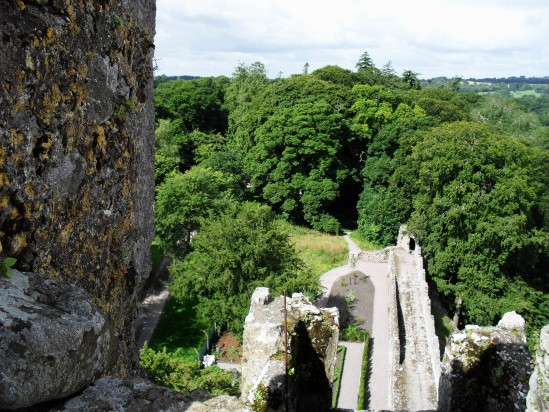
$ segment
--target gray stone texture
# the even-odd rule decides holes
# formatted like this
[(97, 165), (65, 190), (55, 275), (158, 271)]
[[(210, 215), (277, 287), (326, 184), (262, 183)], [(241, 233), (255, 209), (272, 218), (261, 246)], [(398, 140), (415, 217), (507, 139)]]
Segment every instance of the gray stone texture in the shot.
[(155, 27), (155, 0), (112, 1), (70, 0), (0, 0), (0, 258), (15, 257), (19, 270), (44, 274), (82, 286), (109, 321), (114, 325), (120, 349), (116, 372), (128, 376), (138, 363), (133, 341), (137, 294), (150, 270), (149, 246), (153, 235), (154, 165), (154, 115), (152, 96), (152, 62)]
[(529, 380), (529, 391), (527, 397), (527, 412), (540, 412), (549, 411), (549, 324), (541, 328), (539, 346), (535, 358), (535, 368)]
[(54, 412), (78, 412), (82, 411), (99, 412), (109, 412), (113, 411), (122, 412), (156, 412), (160, 411), (169, 412), (178, 412), (182, 411), (193, 412), (247, 412), (251, 410), (235, 397), (227, 396), (212, 397), (206, 391), (199, 389), (186, 394), (180, 393), (139, 378), (124, 378), (110, 377), (102, 377), (80, 394), (57, 405), (41, 405), (41, 411)]
[[(451, 335), (444, 354), (439, 389), (439, 410), (443, 412), (448, 411), (524, 411), (526, 407), (526, 398), (529, 386), (529, 379), (532, 372), (531, 359), (526, 342), (523, 328), (466, 326), (465, 330), (456, 332)], [(514, 324), (518, 324), (515, 317)]]
[(262, 407), (258, 399), (265, 399), (269, 411), (284, 410), (284, 391), (287, 391), (288, 411), (320, 411), (329, 410), (331, 402), (331, 383), (333, 379), (339, 333), (339, 316), (336, 308), (320, 309), (312, 304), (308, 299), (300, 294), (295, 294), (287, 300), (288, 350), (288, 373), (286, 390), (284, 336), (284, 298), (280, 296), (273, 299), (266, 295), (264, 288), (256, 291), (245, 323), (243, 339), (242, 380), (242, 399), (257, 409)]
[(113, 366), (116, 359), (116, 344), (113, 330), (83, 289), (33, 273), (23, 273), (13, 270), (13, 278), (0, 277), (0, 409), (12, 409), (25, 407), (54, 399), (59, 399), (84, 389), (96, 378)]

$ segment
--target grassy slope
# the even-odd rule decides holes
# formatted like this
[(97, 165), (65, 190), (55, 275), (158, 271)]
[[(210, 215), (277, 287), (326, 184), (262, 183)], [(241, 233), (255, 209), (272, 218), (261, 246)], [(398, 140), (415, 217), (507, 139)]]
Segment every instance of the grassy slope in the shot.
[(291, 242), (298, 252), (299, 256), (317, 277), (333, 268), (347, 264), (348, 248), (346, 242), (342, 237), (323, 233), (310, 229), (293, 225), (284, 221), (279, 221), (279, 229), (289, 234)]

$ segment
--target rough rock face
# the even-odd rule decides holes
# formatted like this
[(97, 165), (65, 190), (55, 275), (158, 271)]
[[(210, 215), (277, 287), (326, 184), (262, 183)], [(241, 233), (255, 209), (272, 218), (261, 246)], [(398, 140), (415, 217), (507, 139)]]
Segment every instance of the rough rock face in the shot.
[(527, 412), (549, 411), (549, 325), (545, 325), (540, 332), (540, 338), (539, 347), (536, 354), (535, 361), (535, 369), (529, 380), (530, 389), (527, 396)]
[(159, 411), (172, 412), (186, 411), (191, 412), (212, 412), (216, 411), (237, 412), (250, 411), (238, 398), (227, 396), (220, 396), (212, 398), (205, 390), (197, 390), (187, 394), (178, 393), (140, 378), (133, 378), (125, 379), (114, 377), (103, 377), (79, 395), (56, 405), (40, 405), (41, 411), (56, 412), (78, 412), (83, 411), (106, 412), (114, 411), (125, 412), (155, 412)]
[(466, 326), (465, 330), (452, 334), (445, 351), (439, 389), (439, 411), (524, 411), (526, 407), (526, 397), (528, 390), (528, 381), (532, 372), (531, 361), (523, 329), (524, 321), (517, 313), (512, 312), (505, 315), (497, 327)]
[(133, 346), (133, 326), (136, 308), (136, 293), (150, 269), (149, 248), (153, 233), (154, 159), (154, 124), (152, 102), (152, 62), (155, 8), (154, 0), (113, 1), (107, 0), (0, 0), (0, 259), (9, 256), (18, 259), (16, 267), (23, 271), (42, 273), (82, 285), (113, 325), (119, 337), (120, 354), (117, 366), (118, 373), (127, 374), (136, 362)]
[(0, 277), (0, 409), (12, 409), (26, 407), (42, 402), (65, 397), (81, 390), (93, 382), (96, 377), (106, 372), (116, 359), (114, 332), (83, 289), (74, 287), (62, 281), (57, 281), (32, 273), (21, 273), (14, 270), (12, 279)]
[[(331, 404), (331, 385), (333, 378), (339, 334), (339, 322), (337, 308), (320, 309), (300, 294), (294, 294), (287, 302), (288, 346), (288, 369), (287, 386), (288, 411), (328, 411)], [(242, 380), (242, 399), (257, 409), (264, 407), (271, 411), (284, 410), (285, 365), (284, 344), (284, 304), (282, 296), (273, 299), (269, 296), (267, 288), (257, 288), (252, 298), (252, 304), (245, 322), (243, 339)]]

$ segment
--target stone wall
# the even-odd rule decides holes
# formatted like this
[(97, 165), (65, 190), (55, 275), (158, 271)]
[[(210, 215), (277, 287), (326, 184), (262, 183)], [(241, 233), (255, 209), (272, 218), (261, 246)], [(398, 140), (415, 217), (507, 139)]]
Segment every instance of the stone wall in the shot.
[(416, 313), (418, 313), (420, 318), (424, 320), (421, 326), (424, 330), (429, 359), (437, 388), (440, 376), (440, 359), (439, 342), (435, 330), (435, 323), (431, 308), (431, 301), (429, 295), (429, 287), (426, 278), (421, 246), (417, 244), (414, 238), (407, 234), (405, 226), (399, 229), (399, 235), (397, 245), (407, 251), (411, 255), (413, 263), (413, 275), (414, 279), (413, 288), (418, 295)]
[(400, 350), (398, 316), (396, 288), (396, 273), (394, 252), (389, 249), (388, 254), (389, 292), (389, 298), (390, 302), (389, 311), (389, 329), (391, 338), (389, 344), (389, 357), (387, 366), (389, 370), (390, 382), (389, 400), (388, 404), (390, 409), (394, 409), (396, 403), (394, 398), (396, 381), (395, 377), (399, 368)]
[(540, 337), (539, 346), (536, 352), (535, 360), (534, 364), (535, 368), (529, 380), (529, 391), (527, 397), (527, 412), (549, 411), (549, 325), (545, 325), (540, 332)]
[(333, 380), (339, 332), (338, 312), (336, 308), (320, 309), (310, 303), (308, 299), (297, 293), (287, 300), (288, 348), (288, 367), (285, 364), (284, 323), (284, 301), (282, 296), (271, 298), (267, 288), (257, 288), (253, 295), (250, 310), (245, 322), (243, 339), (242, 378), (242, 399), (258, 410), (283, 411), (287, 402), (289, 411), (328, 411), (331, 404), (331, 385)]
[(155, 0), (112, 1), (108, 0), (0, 0), (0, 151), (0, 259), (8, 256), (17, 258), (16, 268), (39, 273), (81, 285), (115, 328), (120, 350), (116, 370), (126, 376), (135, 365), (133, 324), (136, 310), (136, 294), (150, 270), (149, 246), (153, 235), (154, 159), (154, 113), (152, 105), (152, 60), (155, 29)]
[(524, 333), (524, 320), (513, 311), (504, 315), (496, 327), (480, 327), (468, 324), (463, 331), (456, 332), (451, 335), (444, 354), (439, 390), (439, 408), (440, 412), (453, 411), (524, 411), (526, 407), (526, 397), (528, 390), (528, 382), (532, 371), (531, 360)]

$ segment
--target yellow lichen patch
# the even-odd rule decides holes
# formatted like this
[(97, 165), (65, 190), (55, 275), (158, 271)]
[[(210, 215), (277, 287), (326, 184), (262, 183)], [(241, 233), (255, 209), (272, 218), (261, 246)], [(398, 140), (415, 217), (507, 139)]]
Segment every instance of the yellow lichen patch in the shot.
[(22, 0), (18, 0), (18, 6), (20, 11), (24, 11), (26, 8), (26, 6)]
[(69, 88), (71, 91), (73, 95), (75, 100), (73, 108), (75, 111), (81, 107), (83, 103), (86, 99), (87, 93), (87, 89), (82, 85), (78, 83), (74, 82), (70, 84)]
[(4, 167), (5, 165), (5, 150), (2, 148), (0, 148), (0, 167)]
[(60, 90), (58, 85), (54, 83), (51, 87), (51, 92), (44, 94), (43, 101), (43, 108), (40, 112), (41, 119), (47, 124), (49, 124), (51, 115), (52, 115), (58, 106), (61, 101), (62, 97)]
[(17, 130), (11, 127), (10, 132), (10, 136), (8, 139), (8, 143), (14, 147), (15, 148), (17, 148), (20, 142), (21, 143), (24, 139), (24, 135), (20, 133), (17, 133)]
[(42, 45), (45, 46), (53, 44), (53, 43), (55, 40), (55, 34), (54, 30), (52, 26), (49, 26), (46, 31), (44, 38), (42, 40)]
[(66, 7), (66, 12), (71, 22), (69, 26), (72, 31), (76, 33), (80, 33), (80, 28), (77, 26), (76, 21), (76, 13), (72, 5), (68, 5), (67, 9)]
[(79, 75), (82, 79), (87, 79), (88, 70), (88, 66), (83, 64), (81, 65), (79, 65), (77, 71)]
[(35, 48), (37, 48), (40, 44), (40, 42), (37, 36), (33, 34), (31, 34), (31, 35), (33, 39), (33, 43), (32, 47)]
[(27, 245), (27, 242), (26, 237), (20, 234), (16, 234), (13, 238), (11, 242), (11, 247), (12, 253), (17, 254), (21, 252)]
[(7, 187), (11, 184), (10, 183), (9, 179), (6, 173), (0, 172), (0, 188), (3, 187)]
[(53, 146), (53, 142), (49, 137), (47, 141), (42, 143), (41, 146), (43, 148), (49, 151), (49, 149)]
[(95, 137), (95, 143), (97, 147), (101, 149), (102, 153), (105, 154), (106, 152), (106, 138), (104, 129), (101, 125), (95, 124), (93, 128), (93, 130)]
[(9, 205), (9, 197), (5, 196), (0, 199), (0, 208), (7, 208)]
[(19, 213), (17, 209), (15, 208), (13, 208), (10, 213), (10, 219), (14, 219), (18, 217), (19, 215)]
[(71, 233), (73, 232), (73, 226), (71, 222), (68, 222), (63, 228), (60, 232), (59, 234), (59, 238), (60, 242), (64, 245), (67, 245), (69, 241)]

